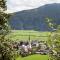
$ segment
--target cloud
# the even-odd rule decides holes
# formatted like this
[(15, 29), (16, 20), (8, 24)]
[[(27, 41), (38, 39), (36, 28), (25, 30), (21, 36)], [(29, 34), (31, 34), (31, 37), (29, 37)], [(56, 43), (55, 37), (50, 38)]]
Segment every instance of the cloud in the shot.
[(7, 9), (8, 7), (7, 12), (10, 13), (20, 11), (29, 9), (33, 9), (46, 4), (56, 3), (60, 3), (60, 0), (7, 0)]

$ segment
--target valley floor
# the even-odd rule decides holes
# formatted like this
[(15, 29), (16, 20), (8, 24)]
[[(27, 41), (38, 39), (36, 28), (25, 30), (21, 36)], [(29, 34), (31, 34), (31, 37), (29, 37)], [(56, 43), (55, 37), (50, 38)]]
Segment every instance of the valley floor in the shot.
[[(47, 41), (48, 39), (48, 35), (49, 37), (50, 32), (43, 32), (39, 31), (41, 32), (37, 31), (33, 31), (25, 30), (27, 31), (23, 30), (12, 30), (12, 31), (9, 36), (8, 34), (8, 37), (12, 40), (16, 41), (25, 40), (23, 41), (28, 40), (29, 40), (30, 37), (30, 40), (42, 40)], [(44, 55), (36, 54), (34, 55), (30, 55), (26, 57), (21, 57), (20, 55), (17, 59), (16, 57), (16, 60), (48, 60), (48, 55)]]

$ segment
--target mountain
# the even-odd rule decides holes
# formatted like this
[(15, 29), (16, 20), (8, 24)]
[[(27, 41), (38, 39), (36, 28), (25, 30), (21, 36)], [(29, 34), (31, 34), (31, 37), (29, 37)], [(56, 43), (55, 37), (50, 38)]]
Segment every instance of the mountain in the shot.
[(9, 22), (10, 26), (11, 24), (12, 29), (21, 30), (31, 30), (44, 31), (51, 31), (51, 28), (48, 27), (45, 21), (45, 18), (48, 18), (46, 17), (51, 18), (54, 20), (53, 22), (58, 25), (60, 24), (60, 4), (59, 3), (55, 3), (53, 4), (48, 4), (34, 9), (21, 11), (13, 13), (14, 14), (10, 17)]

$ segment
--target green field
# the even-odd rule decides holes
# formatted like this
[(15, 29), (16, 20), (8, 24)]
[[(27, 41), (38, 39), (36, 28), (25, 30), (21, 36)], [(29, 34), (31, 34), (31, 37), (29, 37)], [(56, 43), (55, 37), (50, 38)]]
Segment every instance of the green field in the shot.
[[(39, 31), (35, 31), (31, 30), (32, 31), (28, 30), (12, 30), (12, 32), (8, 35), (6, 36), (12, 40), (17, 41), (24, 40), (22, 41), (29, 40), (30, 37), (30, 40), (42, 40), (47, 41), (48, 39), (49, 34), (50, 36), (50, 32), (44, 32), (40, 31), (39, 33)], [(19, 56), (16, 60), (48, 60), (48, 55), (30, 55), (32, 56), (28, 56), (23, 58)]]
[(10, 39), (15, 41), (24, 40), (29, 40), (30, 37), (30, 40), (42, 40), (47, 41), (48, 39), (48, 35), (49, 37), (50, 32), (44, 32), (40, 31), (39, 33), (39, 31), (35, 31), (31, 30), (32, 31), (28, 30), (12, 30), (12, 32), (8, 35), (8, 39), (9, 37)]
[(24, 58), (21, 57), (19, 57), (15, 60), (48, 60), (48, 58), (49, 60), (48, 55), (40, 55), (36, 54), (38, 55), (33, 55), (26, 57), (22, 57)]

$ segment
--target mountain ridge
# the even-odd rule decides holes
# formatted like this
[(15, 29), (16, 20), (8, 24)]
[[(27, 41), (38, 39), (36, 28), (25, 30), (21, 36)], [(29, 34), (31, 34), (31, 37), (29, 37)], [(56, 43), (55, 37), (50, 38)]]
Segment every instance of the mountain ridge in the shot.
[(13, 13), (14, 14), (10, 17), (9, 22), (12, 28), (12, 29), (21, 30), (30, 30), (43, 31), (51, 31), (51, 27), (50, 29), (45, 22), (45, 19), (46, 17), (51, 18), (54, 20), (54, 24), (55, 22), (58, 26), (60, 23), (60, 4), (53, 3), (55, 4), (49, 4), (42, 6), (38, 8), (27, 10), (25, 10)]

